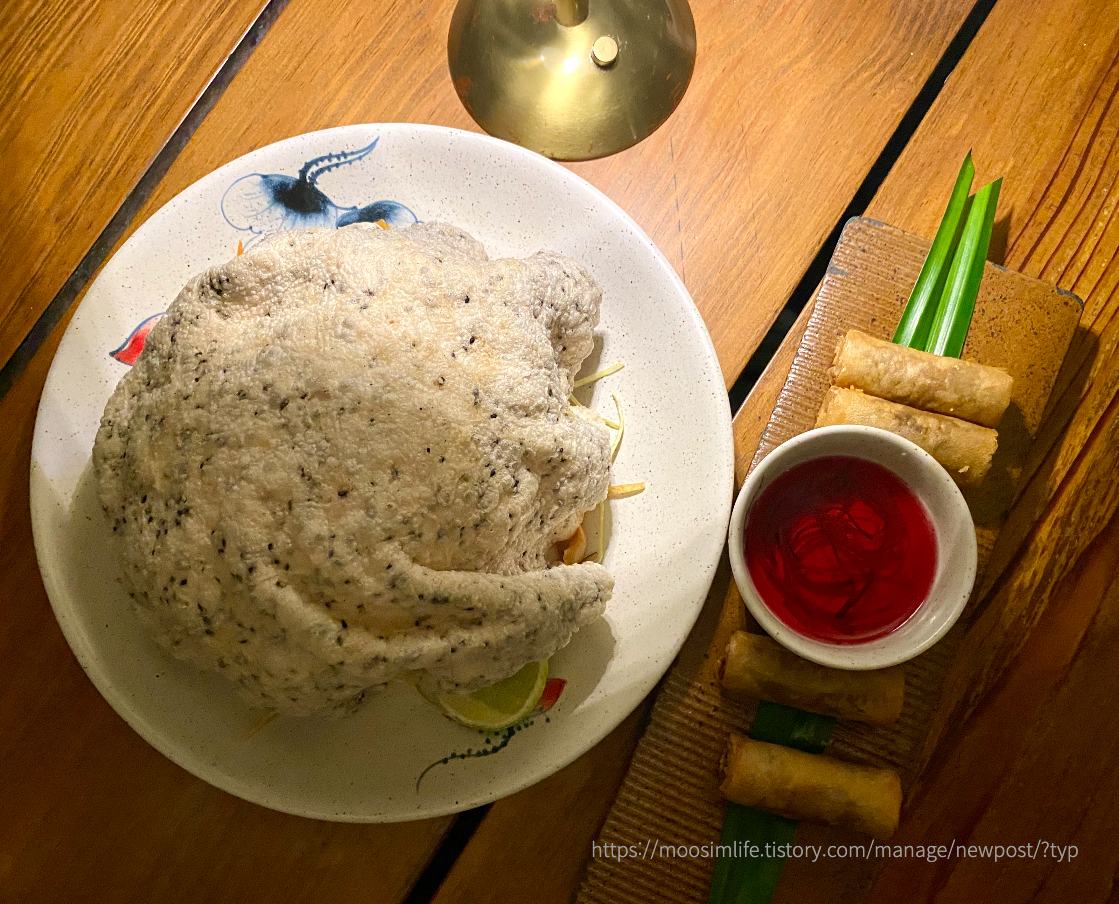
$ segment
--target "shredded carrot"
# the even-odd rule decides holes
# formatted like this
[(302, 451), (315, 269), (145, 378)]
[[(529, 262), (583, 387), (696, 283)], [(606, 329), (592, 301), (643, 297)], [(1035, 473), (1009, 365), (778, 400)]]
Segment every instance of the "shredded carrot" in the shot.
[(237, 256), (241, 256), (244, 252), (243, 243), (239, 239), (237, 249)]
[(605, 547), (605, 501), (599, 503), (598, 548), (592, 558), (592, 560), (600, 564), (602, 563), (604, 557)]
[(633, 483), (612, 485), (608, 489), (608, 498), (624, 498), (642, 493), (645, 488), (644, 482), (637, 482)]
[(579, 388), (595, 382), (598, 380), (616, 373), (625, 367), (624, 362), (618, 362), (610, 366), (578, 380), (573, 384), (573, 388)]
[(611, 393), (617, 412), (617, 431), (611, 442), (611, 462), (615, 458), (623, 436), (624, 430), (624, 417), (619, 397), (617, 393)]
[(264, 714), (250, 729), (244, 739), (245, 741), (249, 740), (260, 731), (277, 718), (279, 714), (275, 709)]
[(586, 536), (581, 524), (572, 535), (560, 545), (563, 547), (562, 557), (565, 565), (572, 565), (583, 560), (586, 550)]

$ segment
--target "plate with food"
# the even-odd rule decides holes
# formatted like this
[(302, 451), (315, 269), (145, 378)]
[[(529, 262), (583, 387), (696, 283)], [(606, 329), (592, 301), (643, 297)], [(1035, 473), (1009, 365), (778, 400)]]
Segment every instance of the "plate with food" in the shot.
[(233, 794), (285, 812), (350, 822), (426, 818), (484, 804), (540, 781), (590, 748), (630, 713), (663, 674), (698, 616), (722, 549), (732, 501), (733, 455), (728, 397), (710, 338), (682, 282), (651, 240), (614, 203), (563, 167), (503, 141), (446, 128), (395, 124), (352, 126), (303, 135), (252, 152), (201, 179), (160, 209), (114, 254), (83, 299), (59, 347), (40, 404), (32, 454), (31, 503), (37, 554), (50, 601), (73, 652), (108, 703), (146, 740), (189, 772)]

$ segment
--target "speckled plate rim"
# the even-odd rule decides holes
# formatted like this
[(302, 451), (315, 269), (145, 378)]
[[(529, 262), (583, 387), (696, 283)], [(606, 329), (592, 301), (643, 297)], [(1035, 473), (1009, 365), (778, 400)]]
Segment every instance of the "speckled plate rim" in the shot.
[[(31, 505), (36, 551), (47, 592), (61, 628), (78, 661), (110, 705), (151, 745), (197, 777), (240, 797), (277, 810), (315, 818), (356, 822), (384, 822), (441, 816), (491, 802), (545, 779), (594, 746), (636, 707), (669, 666), (697, 618), (721, 555), (733, 498), (733, 440), (729, 407), (718, 360), (703, 321), (681, 280), (663, 255), (630, 217), (602, 193), (565, 168), (527, 150), (490, 137), (436, 126), (378, 124), (343, 127), (292, 137), (234, 160), (185, 189), (143, 224), (108, 263), (83, 300), (61, 343), (44, 390), (32, 448)], [(453, 764), (452, 776), (410, 802), (361, 800), (350, 806), (342, 795), (320, 800), (314, 791), (262, 784), (254, 770), (270, 764), (263, 755), (237, 769), (216, 761), (203, 742), (198, 750), (178, 732), (196, 727), (169, 723), (166, 714), (154, 713), (150, 698), (122, 686), (129, 666), (105, 657), (103, 639), (90, 633), (91, 618), (123, 619), (116, 602), (96, 599), (68, 571), (101, 567), (77, 558), (70, 547), (82, 548), (75, 535), (97, 531), (96, 524), (78, 524), (78, 478), (51, 444), (68, 444), (69, 452), (84, 443), (86, 457), (93, 441), (90, 423), (67, 417), (75, 397), (91, 391), (102, 407), (119, 373), (102, 392), (78, 385), (68, 367), (88, 351), (91, 311), (120, 276), (115, 264), (152, 250), (161, 220), (183, 212), (267, 160), (284, 159), (290, 170), (314, 150), (341, 143), (358, 148), (371, 137), (445, 146), (493, 156), (514, 192), (535, 181), (573, 194), (591, 215), (612, 222), (615, 240), (631, 243), (678, 318), (676, 342), (690, 349), (690, 360), (671, 362), (695, 393), (688, 400), (705, 433), (687, 440), (703, 450), (696, 460), (684, 460), (676, 475), (701, 474), (699, 486), (681, 489), (695, 517), (656, 551), (662, 558), (634, 594), (657, 592), (662, 584), (680, 590), (671, 573), (684, 567), (686, 592), (672, 603), (671, 619), (652, 609), (633, 632), (610, 621), (611, 643), (650, 642), (649, 655), (615, 668), (616, 649), (596, 682), (571, 709), (525, 735), (541, 734), (534, 743), (519, 742), (500, 757)], [(225, 683), (156, 652), (168, 661), (162, 675), (174, 681), (206, 685), (202, 692), (222, 696)], [(655, 398), (644, 408), (627, 409), (627, 439), (644, 431), (654, 436), (665, 429)], [(290, 727), (266, 748), (297, 759), (308, 742), (305, 730)], [(233, 732), (247, 724), (235, 711), (258, 712), (222, 700), (219, 724)], [(435, 717), (430, 707), (418, 716), (412, 700), (401, 702), (402, 689), (387, 693), (392, 711), (425, 720)], [(637, 543), (639, 517), (624, 515), (614, 532)], [(443, 722), (433, 733), (464, 739), (462, 727)], [(665, 531), (645, 531), (639, 539), (657, 547)], [(337, 750), (368, 742), (368, 738), (346, 736)], [(647, 338), (635, 347), (658, 359)], [(628, 593), (619, 576), (616, 601)], [(682, 439), (686, 428), (678, 425), (671, 436)], [(476, 233), (496, 257), (487, 235)], [(579, 663), (561, 663), (560, 672)], [(336, 729), (316, 723), (323, 732)]]

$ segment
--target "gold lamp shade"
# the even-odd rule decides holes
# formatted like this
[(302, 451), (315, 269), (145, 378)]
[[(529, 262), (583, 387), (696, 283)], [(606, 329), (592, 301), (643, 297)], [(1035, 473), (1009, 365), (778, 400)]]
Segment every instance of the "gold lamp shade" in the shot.
[(449, 64), (456, 91), (470, 115), (489, 133), (559, 160), (581, 160), (607, 156), (636, 144), (662, 124), (682, 99), (694, 69), (696, 42), (694, 23), (686, 0), (460, 0), (453, 14), (448, 41)]

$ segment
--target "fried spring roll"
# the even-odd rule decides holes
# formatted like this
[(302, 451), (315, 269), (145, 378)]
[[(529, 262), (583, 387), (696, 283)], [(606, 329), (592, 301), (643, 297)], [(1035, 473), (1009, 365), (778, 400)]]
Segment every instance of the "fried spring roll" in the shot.
[(988, 427), (996, 427), (1010, 402), (1013, 378), (1001, 369), (917, 350), (875, 338), (857, 330), (850, 330), (839, 342), (831, 371), (835, 386), (862, 390), (868, 394), (923, 410), (948, 415)]
[(738, 631), (732, 635), (727, 645), (722, 675), (722, 687), (735, 694), (771, 701), (822, 714), (883, 725), (896, 721), (902, 710), (905, 682), (903, 670), (899, 667), (868, 671), (850, 671), (830, 668), (802, 659), (767, 636)]
[(736, 803), (769, 811), (789, 818), (813, 820), (866, 833), (877, 839), (888, 839), (898, 827), (902, 797), (900, 778), (894, 771), (845, 763), (826, 756), (806, 753), (782, 746), (753, 740), (731, 733), (725, 758), (722, 791), (727, 799)]
[(989, 469), (997, 446), (997, 434), (995, 430), (943, 415), (923, 411), (875, 397), (859, 391), (832, 387), (825, 398), (817, 417), (816, 427), (846, 424), (869, 426), (887, 430), (913, 442), (926, 451), (949, 472), (958, 485), (965, 487), (979, 484)]

